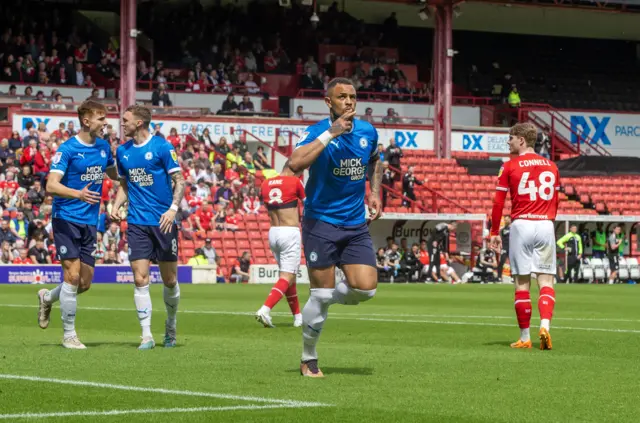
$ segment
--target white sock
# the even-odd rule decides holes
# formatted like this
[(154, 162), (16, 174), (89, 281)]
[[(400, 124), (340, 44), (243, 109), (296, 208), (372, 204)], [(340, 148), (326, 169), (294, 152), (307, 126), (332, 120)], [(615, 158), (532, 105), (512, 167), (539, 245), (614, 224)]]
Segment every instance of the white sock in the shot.
[(302, 319), (302, 315), (300, 312), (299, 314), (295, 314), (294, 316), (294, 320), (298, 320)]
[(65, 282), (63, 284), (62, 282), (59, 296), (61, 313), (63, 323), (64, 337), (65, 339), (77, 336), (75, 329), (75, 321), (77, 306), (77, 293), (78, 287)]
[(348, 285), (345, 280), (341, 280), (336, 283), (335, 288), (333, 292), (333, 297), (331, 303), (334, 303), (346, 305), (353, 305), (358, 304), (351, 300), (350, 295), (350, 289)]
[(180, 290), (179, 285), (176, 281), (176, 284), (173, 288), (169, 288), (165, 286), (163, 292), (164, 300), (167, 313), (167, 324), (171, 327), (175, 328), (176, 326), (177, 320), (176, 316), (180, 299)]
[(351, 297), (355, 299), (359, 303), (361, 303), (367, 301), (371, 299), (375, 296), (376, 290), (377, 289), (367, 290), (355, 289), (351, 289)]
[(614, 279), (609, 279), (608, 285), (609, 284), (614, 284)]
[(317, 355), (316, 346), (322, 329), (327, 317), (329, 305), (332, 303), (334, 289), (328, 288), (310, 289), (310, 296), (302, 311), (303, 325), (303, 344), (302, 361), (317, 359)]
[(543, 328), (544, 328), (548, 331), (550, 328), (550, 320), (548, 319), (541, 319), (540, 327)]
[(266, 313), (269, 314), (271, 310), (272, 309), (264, 305), (262, 305), (258, 311), (258, 312), (262, 313)]
[(530, 340), (530, 328), (523, 328), (525, 329), (520, 329), (521, 333), (520, 338), (521, 341), (525, 342)]
[(140, 325), (141, 325), (143, 338), (152, 338), (151, 325), (152, 304), (149, 291), (149, 285), (146, 286), (134, 288), (134, 301)]
[(60, 300), (60, 294), (62, 287), (63, 284), (60, 284), (54, 288), (46, 293), (44, 297), (44, 299), (47, 303), (52, 304)]

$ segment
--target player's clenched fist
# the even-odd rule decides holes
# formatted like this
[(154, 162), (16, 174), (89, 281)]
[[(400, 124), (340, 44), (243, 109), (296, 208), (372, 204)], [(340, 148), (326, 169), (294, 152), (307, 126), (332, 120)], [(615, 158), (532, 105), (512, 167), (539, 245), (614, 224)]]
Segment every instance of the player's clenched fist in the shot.
[(349, 110), (333, 122), (331, 127), (329, 128), (329, 132), (335, 137), (339, 136), (346, 132), (351, 132), (353, 125), (353, 119), (356, 113), (356, 110)]

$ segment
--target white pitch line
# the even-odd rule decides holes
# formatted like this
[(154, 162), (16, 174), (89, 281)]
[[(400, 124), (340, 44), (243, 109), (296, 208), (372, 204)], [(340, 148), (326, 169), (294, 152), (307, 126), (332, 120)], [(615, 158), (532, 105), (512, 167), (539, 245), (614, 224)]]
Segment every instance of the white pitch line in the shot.
[(283, 403), (282, 405), (253, 405), (231, 406), (209, 407), (177, 408), (155, 409), (108, 410), (102, 411), (86, 411), (64, 412), (36, 413), (0, 414), (0, 420), (29, 419), (40, 419), (57, 417), (96, 416), (111, 416), (133, 414), (171, 413), (194, 413), (226, 411), (251, 410), (273, 409), (284, 408), (292, 408), (294, 407)]
[(270, 399), (270, 398), (246, 396), (241, 396), (226, 394), (203, 392), (184, 390), (173, 390), (161, 388), (154, 388), (102, 383), (87, 381), (59, 379), (7, 374), (0, 374), (0, 379), (32, 381), (68, 385), (85, 386), (99, 388), (129, 391), (146, 392), (197, 397), (204, 397), (221, 399), (236, 400), (277, 404), (290, 407), (314, 407), (331, 406), (328, 404), (290, 400)]
[[(334, 313), (330, 315), (330, 319), (343, 320), (368, 321), (407, 323), (416, 323), (450, 325), (486, 326), (503, 327), (514, 327), (514, 324), (489, 323), (485, 322), (471, 321), (427, 320), (366, 317), (367, 316), (385, 316), (389, 317), (402, 316), (412, 316), (410, 315), (376, 314), (366, 314)], [(640, 330), (580, 327), (560, 326), (553, 325), (553, 329), (605, 332), (616, 333), (640, 333)], [(236, 315), (249, 316), (253, 316), (255, 312), (218, 311), (210, 310), (194, 311), (196, 310), (179, 310), (178, 313), (191, 314)], [(514, 319), (513, 317), (497, 316), (466, 316), (444, 315), (414, 315), (417, 317), (428, 317), (468, 319)], [(120, 311), (131, 312), (132, 309), (118, 308), (86, 307), (82, 307), (83, 310), (104, 311)], [(640, 322), (639, 320), (605, 319), (591, 319), (591, 321), (614, 322)], [(35, 305), (0, 304), (0, 307), (33, 308), (38, 307)], [(561, 320), (572, 320), (577, 321), (590, 319), (568, 318), (564, 319), (560, 318), (554, 318), (554, 321)], [(273, 313), (277, 315), (291, 315), (287, 313)]]
[[(359, 318), (365, 317), (400, 318), (414, 317), (419, 318), (441, 318), (464, 319), (480, 319), (515, 320), (515, 316), (470, 315), (430, 314), (402, 314), (380, 313), (335, 313), (331, 312), (331, 317), (337, 316)], [(576, 317), (554, 317), (553, 321), (583, 321), (640, 323), (640, 319), (593, 318), (587, 317), (582, 318)], [(191, 314), (233, 315), (250, 316), (255, 315), (255, 312), (232, 311), (210, 310), (179, 310), (178, 313)], [(111, 311), (116, 311), (131, 312), (133, 308), (122, 308), (90, 307), (79, 307), (84, 310)], [(0, 304), (0, 308), (4, 307), (17, 308), (37, 308), (38, 306), (34, 304)], [(275, 316), (291, 316), (291, 312), (272, 312), (271, 314)], [(539, 320), (536, 317), (532, 320)]]

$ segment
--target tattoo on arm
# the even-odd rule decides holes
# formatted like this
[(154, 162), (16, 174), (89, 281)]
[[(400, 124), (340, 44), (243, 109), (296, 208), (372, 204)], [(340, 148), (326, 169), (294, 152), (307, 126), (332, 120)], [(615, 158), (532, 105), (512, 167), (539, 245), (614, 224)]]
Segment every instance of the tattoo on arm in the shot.
[(380, 195), (380, 190), (382, 178), (383, 170), (382, 162), (377, 159), (373, 167), (373, 170), (370, 176), (370, 185), (372, 194)]
[(183, 176), (181, 172), (177, 171), (171, 174), (171, 178), (174, 185), (173, 190), (173, 199), (172, 204), (179, 207), (184, 195), (185, 189), (186, 184)]

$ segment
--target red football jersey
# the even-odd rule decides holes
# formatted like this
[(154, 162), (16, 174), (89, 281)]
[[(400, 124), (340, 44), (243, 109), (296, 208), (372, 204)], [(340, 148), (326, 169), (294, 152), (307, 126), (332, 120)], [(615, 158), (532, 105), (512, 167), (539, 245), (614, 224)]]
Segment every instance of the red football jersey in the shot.
[(305, 196), (304, 186), (299, 178), (294, 176), (277, 176), (263, 182), (261, 188), (261, 197), (268, 210), (292, 207), (297, 207), (297, 199), (304, 200)]
[(496, 206), (500, 202), (504, 203), (506, 192), (510, 193), (512, 205), (511, 214), (512, 220), (518, 219), (537, 220), (555, 220), (558, 206), (558, 192), (560, 185), (558, 167), (550, 160), (533, 153), (526, 153), (505, 163), (500, 170), (497, 187), (496, 199), (492, 216), (492, 234), (497, 235), (499, 230), (502, 208), (498, 211)]

